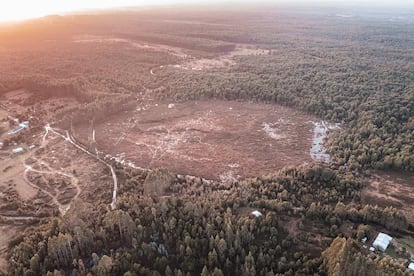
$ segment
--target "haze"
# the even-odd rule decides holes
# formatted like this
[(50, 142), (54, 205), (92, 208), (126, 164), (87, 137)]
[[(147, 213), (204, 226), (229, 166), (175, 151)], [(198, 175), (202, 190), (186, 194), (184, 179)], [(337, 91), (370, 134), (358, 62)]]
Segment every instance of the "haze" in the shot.
[(351, 6), (356, 5), (371, 8), (374, 4), (376, 8), (381, 7), (387, 7), (402, 8), (413, 7), (413, 3), (407, 0), (391, 1), (392, 0), (377, 1), (373, 0), (353, 1), (347, 1), (346, 5), (342, 1), (324, 0), (313, 1), (309, 0), (298, 0), (260, 1), (236, 0), (220, 1), (216, 0), (208, 1), (182, 0), (156, 0), (152, 1), (146, 0), (122, 0), (118, 1), (108, 0), (81, 0), (67, 1), (45, 0), (32, 1), (26, 0), (16, 0), (12, 2), (8, 1), (0, 4), (0, 22), (11, 21), (16, 21), (40, 17), (53, 14), (58, 14), (88, 10), (99, 10), (123, 7), (164, 5), (185, 4), (196, 4), (229, 3), (241, 2), (247, 4), (258, 4), (258, 2), (269, 3), (273, 4), (280, 3), (307, 5), (311, 5), (320, 4), (332, 6)]

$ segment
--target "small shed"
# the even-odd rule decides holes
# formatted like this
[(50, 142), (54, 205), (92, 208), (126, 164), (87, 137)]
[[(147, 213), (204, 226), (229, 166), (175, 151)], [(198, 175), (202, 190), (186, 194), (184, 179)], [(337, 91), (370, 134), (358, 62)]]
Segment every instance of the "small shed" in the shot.
[(383, 252), (385, 252), (385, 251), (387, 248), (392, 239), (392, 237), (384, 233), (382, 233), (380, 232), (377, 237), (373, 243), (373, 247), (374, 247)]

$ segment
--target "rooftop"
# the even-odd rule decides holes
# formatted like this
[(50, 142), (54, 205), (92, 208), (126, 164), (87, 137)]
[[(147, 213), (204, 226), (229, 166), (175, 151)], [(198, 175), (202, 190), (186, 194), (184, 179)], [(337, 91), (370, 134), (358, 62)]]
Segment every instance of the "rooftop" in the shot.
[(408, 266), (409, 269), (414, 272), (414, 262), (411, 262)]
[(384, 233), (379, 233), (373, 244), (373, 248), (374, 247), (382, 251), (385, 251), (387, 248), (392, 239), (392, 237)]

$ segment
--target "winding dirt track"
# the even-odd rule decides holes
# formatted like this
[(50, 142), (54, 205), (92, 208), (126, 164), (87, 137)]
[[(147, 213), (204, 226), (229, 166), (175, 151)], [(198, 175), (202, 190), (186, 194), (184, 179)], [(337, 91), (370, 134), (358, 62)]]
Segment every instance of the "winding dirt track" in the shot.
[(41, 174), (55, 174), (64, 176), (70, 179), (71, 180), (71, 184), (75, 187), (77, 192), (76, 193), (74, 197), (72, 198), (71, 202), (75, 200), (79, 197), (81, 190), (79, 186), (79, 180), (73, 175), (64, 173), (51, 167), (43, 161), (35, 158), (32, 159), (34, 159), (39, 163), (47, 168), (47, 170), (41, 170), (33, 169), (33, 167), (26, 164), (24, 164), (25, 166), (24, 177), (25, 181), (36, 188), (40, 190), (44, 193), (51, 197), (53, 202), (57, 205), (61, 214), (64, 215), (70, 208), (70, 203), (65, 205), (61, 204), (58, 200), (57, 198), (59, 194), (55, 195), (55, 196), (45, 190), (34, 184), (30, 182), (26, 174), (30, 171)]
[[(82, 145), (76, 141), (76, 139), (66, 130), (61, 130), (51, 127), (49, 123), (47, 123), (44, 128), (45, 129), (45, 133), (42, 138), (41, 147), (44, 147), (47, 143), (47, 137), (50, 132), (60, 137), (72, 145), (86, 154), (92, 157), (109, 168), (111, 172), (113, 181), (113, 187), (112, 200), (110, 206), (113, 211), (116, 207), (116, 199), (117, 195), (118, 183), (117, 177), (114, 169), (111, 164), (100, 158), (98, 155), (91, 152)], [(48, 171), (35, 170), (32, 167), (25, 164), (26, 169), (25, 172), (25, 178), (28, 183), (36, 188), (40, 190), (52, 198), (54, 202), (58, 207), (63, 216), (70, 207), (70, 203), (67, 205), (63, 205), (58, 202), (57, 198), (48, 192), (27, 180), (27, 172), (31, 171), (43, 174), (58, 174), (70, 178), (73, 186), (76, 188), (77, 192), (75, 196), (71, 201), (75, 200), (80, 194), (81, 190), (78, 184), (78, 180), (75, 176), (64, 173), (54, 169), (40, 160), (41, 164), (47, 167)], [(66, 135), (61, 134), (61, 132), (65, 132)]]

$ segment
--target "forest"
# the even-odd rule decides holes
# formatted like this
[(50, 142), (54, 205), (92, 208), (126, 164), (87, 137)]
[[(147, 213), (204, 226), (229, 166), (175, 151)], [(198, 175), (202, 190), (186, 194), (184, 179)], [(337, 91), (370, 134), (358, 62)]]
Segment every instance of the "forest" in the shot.
[[(339, 268), (332, 264), (336, 258), (343, 258), (350, 273), (363, 270), (369, 275), (396, 273), (409, 275), (403, 266), (385, 257), (369, 259), (360, 253), (354, 240), (374, 233), (369, 224), (379, 225), (383, 228), (399, 232), (407, 231), (408, 223), (403, 214), (394, 208), (381, 208), (369, 205), (361, 206), (357, 195), (361, 184), (350, 175), (342, 176), (327, 167), (317, 165), (303, 168), (286, 168), (276, 176), (247, 180), (240, 183), (203, 183), (202, 179), (175, 178), (164, 170), (156, 170), (146, 175), (139, 171), (121, 168), (116, 172), (123, 179), (121, 197), (118, 203), (118, 209), (112, 212), (102, 212), (103, 206), (80, 206), (65, 216), (64, 220), (56, 219), (27, 236), (18, 238), (12, 242), (15, 246), (10, 253), (11, 261), (10, 272), (14, 275), (61, 275), (65, 270), (78, 275), (85, 275), (90, 271), (97, 275), (274, 275), (282, 273), (288, 275), (332, 274)], [(345, 234), (342, 227), (349, 221), (358, 227)], [(249, 212), (256, 209), (264, 213), (262, 217), (254, 217)], [(336, 251), (338, 243), (345, 244), (343, 249)], [(293, 224), (286, 228), (286, 222), (293, 220)], [(338, 236), (330, 246), (329, 240)], [(86, 208), (88, 213), (77, 213)], [(154, 195), (154, 185), (158, 185)]]
[[(164, 8), (89, 15), (53, 16), (0, 29), (0, 96), (14, 89), (27, 89), (32, 95), (23, 102), (29, 109), (21, 116), (28, 118), (42, 108), (42, 102), (52, 98), (74, 99), (76, 105), (66, 104), (58, 110), (45, 112), (31, 131), (39, 131), (47, 120), (55, 118), (60, 127), (68, 129), (74, 124), (103, 120), (108, 116), (135, 107), (137, 102), (184, 102), (189, 100), (218, 99), (268, 103), (292, 107), (331, 122), (340, 123), (342, 128), (329, 134), (326, 147), (333, 160), (328, 164), (319, 162), (287, 167), (272, 174), (231, 182), (208, 180), (195, 176), (182, 176), (162, 168), (138, 170), (113, 161), (120, 188), (115, 210), (109, 211), (104, 200), (80, 198), (64, 216), (55, 215), (27, 227), (23, 234), (18, 234), (8, 245), (8, 275), (301, 275), (411, 275), (404, 260), (410, 259), (410, 248), (393, 248), (396, 258), (381, 254), (371, 254), (359, 241), (366, 236), (371, 242), (380, 230), (401, 238), (414, 239), (414, 225), (397, 206), (380, 204), (367, 204), (362, 199), (362, 190), (368, 185), (366, 178), (374, 171), (414, 173), (414, 35), (414, 25), (403, 22), (385, 22), (383, 18), (337, 17), (327, 9), (322, 15), (311, 10), (301, 11), (279, 8), (238, 8), (210, 7), (203, 10), (188, 8)], [(191, 61), (233, 59), (233, 64), (201, 70), (181, 69), (174, 65), (185, 64), (188, 55)], [(239, 47), (245, 50), (256, 50), (255, 54), (236, 54)], [(157, 44), (157, 51), (147, 46)], [(252, 211), (260, 211), (257, 218)]]
[[(329, 18), (329, 24), (311, 13), (289, 25), (295, 19), (294, 15), (261, 10), (232, 12), (224, 10), (220, 12), (212, 8), (202, 12), (183, 11), (179, 16), (175, 10), (142, 12), (138, 18), (134, 13), (75, 17), (71, 18), (49, 18), (55, 24), (52, 28), (48, 21), (0, 32), (0, 37), (12, 45), (24, 38), (24, 49), (10, 51), (6, 46), (1, 61), (0, 91), (8, 91), (14, 87), (25, 87), (52, 86), (53, 94), (66, 93), (68, 85), (72, 86), (73, 95), (82, 93), (88, 102), (105, 94), (124, 94), (134, 98), (145, 93), (146, 88), (165, 87), (168, 93), (161, 89), (161, 95), (150, 95), (183, 101), (188, 99), (217, 98), (270, 102), (295, 107), (325, 119), (346, 124), (347, 130), (334, 135), (330, 141), (330, 150), (334, 155), (338, 164), (358, 168), (392, 169), (414, 171), (413, 132), (414, 128), (413, 47), (414, 39), (406, 34), (412, 32), (413, 25), (398, 23), (387, 25), (379, 20), (350, 19), (345, 25), (342, 18)], [(107, 33), (114, 33), (123, 39), (129, 39), (178, 47), (197, 57), (220, 56), (230, 51), (239, 43), (247, 44), (250, 48), (270, 49), (269, 55), (236, 56), (237, 66), (229, 68), (204, 71), (182, 71), (170, 69), (161, 71), (155, 80), (147, 75), (150, 68), (177, 63), (182, 58), (166, 53), (144, 51), (138, 55), (134, 54), (131, 45), (123, 45), (123, 51), (116, 51), (112, 44), (101, 44), (91, 52), (88, 44), (70, 42), (67, 37), (83, 35), (78, 26), (88, 26), (88, 34), (102, 35), (107, 26)], [(27, 32), (56, 40), (36, 44), (36, 40), (26, 36)], [(180, 23), (185, 20), (192, 20), (200, 12), (200, 24)], [(239, 25), (238, 29), (231, 29), (225, 24), (229, 22)], [(123, 16), (118, 25), (109, 24), (118, 17)], [(40, 61), (46, 52), (49, 57), (48, 61)], [(63, 54), (70, 51), (70, 58)], [(231, 14), (224, 18), (225, 11)]]

